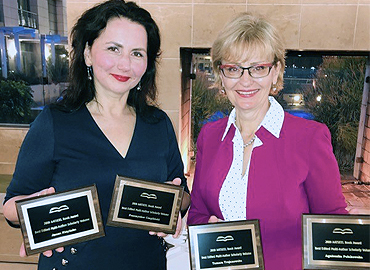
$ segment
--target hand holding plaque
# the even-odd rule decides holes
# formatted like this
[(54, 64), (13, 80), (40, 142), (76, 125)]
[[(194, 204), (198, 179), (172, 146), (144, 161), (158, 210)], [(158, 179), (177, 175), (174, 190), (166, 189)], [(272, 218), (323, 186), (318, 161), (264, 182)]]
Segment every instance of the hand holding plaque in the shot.
[[(29, 195), (24, 197), (23, 199), (27, 199), (36, 197), (44, 195), (56, 193), (54, 187), (50, 187), (42, 190)], [(19, 252), (20, 257), (27, 257), (26, 248), (24, 244), (24, 241), (22, 241), (21, 246)], [(46, 257), (51, 257), (53, 253), (53, 251), (52, 250), (48, 250), (41, 253)], [(60, 247), (55, 249), (56, 252), (62, 252), (64, 251), (64, 247)], [(22, 200), (20, 199), (15, 200), (17, 201), (18, 200)], [(17, 216), (18, 218), (18, 213)]]
[[(182, 230), (182, 219), (181, 214), (179, 214), (175, 233), (171, 236), (174, 238), (178, 238), (179, 237)], [(180, 186), (182, 181), (181, 180), (180, 178), (176, 178), (172, 181), (169, 181), (164, 183)], [(167, 237), (168, 235), (168, 234), (163, 232), (159, 232), (149, 231), (149, 234), (152, 235), (156, 235), (159, 237)], [(183, 204), (184, 203), (184, 199), (185, 193), (184, 191), (182, 199), (182, 204)], [(181, 206), (180, 209), (182, 209), (182, 205)]]
[(223, 222), (212, 223), (201, 225), (188, 225), (191, 266), (192, 270), (212, 269), (217, 270), (249, 269), (260, 270), (264, 270), (264, 263), (260, 235), (259, 220), (247, 220), (245, 221)]
[(349, 269), (353, 270), (358, 269), (370, 269), (370, 215), (319, 215), (303, 214), (302, 219), (303, 243), (303, 269)]
[(183, 187), (163, 183), (159, 183), (120, 176), (117, 176), (108, 217), (107, 225), (121, 227), (128, 227), (158, 232), (174, 234), (176, 230), (183, 193)]
[(83, 188), (77, 189), (16, 201), (17, 210), (22, 232), (26, 254), (29, 255), (46, 251), (66, 245), (80, 242), (104, 236), (102, 221), (96, 188), (95, 185)]

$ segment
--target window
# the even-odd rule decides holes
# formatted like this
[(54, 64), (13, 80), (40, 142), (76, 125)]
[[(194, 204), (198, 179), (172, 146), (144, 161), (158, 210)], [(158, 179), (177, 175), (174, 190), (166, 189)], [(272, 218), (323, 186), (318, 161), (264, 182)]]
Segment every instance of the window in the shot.
[(57, 19), (57, 9), (56, 0), (48, 0), (48, 5), (49, 23), (49, 34), (58, 34)]

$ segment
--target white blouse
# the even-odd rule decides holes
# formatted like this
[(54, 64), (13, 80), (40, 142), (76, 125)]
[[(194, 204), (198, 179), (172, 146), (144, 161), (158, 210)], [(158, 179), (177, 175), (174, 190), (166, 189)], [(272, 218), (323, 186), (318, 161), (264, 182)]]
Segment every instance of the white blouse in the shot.
[[(235, 123), (236, 112), (235, 114), (235, 107), (230, 113), (228, 121), (222, 140), (223, 141), (230, 128), (231, 125), (234, 125), (236, 129), (234, 137), (232, 141), (233, 143), (233, 158), (231, 166), (220, 191), (219, 198), (219, 205), (225, 221), (246, 220), (246, 204), (248, 180), (250, 160), (248, 164), (244, 175), (242, 175), (243, 159), (244, 152), (243, 141), (241, 134)], [(271, 95), (269, 98), (270, 106), (263, 120), (257, 130), (262, 126), (277, 138), (279, 138), (284, 119), (284, 111), (282, 107)], [(252, 153), (254, 148), (262, 145), (262, 142), (257, 136), (252, 146)]]

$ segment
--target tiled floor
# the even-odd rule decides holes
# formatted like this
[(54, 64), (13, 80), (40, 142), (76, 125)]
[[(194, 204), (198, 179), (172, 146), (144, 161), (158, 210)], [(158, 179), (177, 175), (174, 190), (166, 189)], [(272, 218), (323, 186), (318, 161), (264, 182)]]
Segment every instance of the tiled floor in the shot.
[(347, 208), (351, 214), (365, 214), (370, 215), (370, 185), (359, 182), (352, 177), (347, 177), (343, 176), (342, 179), (342, 190), (347, 202)]

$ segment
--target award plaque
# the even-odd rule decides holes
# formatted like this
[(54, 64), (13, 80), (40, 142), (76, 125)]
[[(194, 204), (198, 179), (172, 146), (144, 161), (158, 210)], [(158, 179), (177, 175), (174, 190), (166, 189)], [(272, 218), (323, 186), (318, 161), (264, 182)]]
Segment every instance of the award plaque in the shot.
[(349, 269), (353, 270), (362, 269), (370, 269), (370, 215), (313, 215), (303, 214), (302, 219), (303, 247), (303, 269)]
[(108, 217), (107, 225), (119, 227), (128, 227), (152, 231), (174, 234), (176, 231), (177, 222), (181, 205), (184, 187), (164, 183), (160, 183), (118, 176), (117, 175)]
[(25, 245), (26, 254), (30, 255), (38, 253), (71, 244), (85, 241), (105, 236), (96, 187), (97, 186), (93, 185), (87, 187), (30, 198), (16, 201), (17, 212)]
[(244, 221), (226, 222), (212, 223), (201, 225), (188, 225), (191, 270), (201, 270), (205, 269), (210, 270), (214, 269), (221, 270), (248, 269), (256, 269), (263, 270), (264, 266), (263, 255), (260, 236), (259, 220), (248, 220)]

